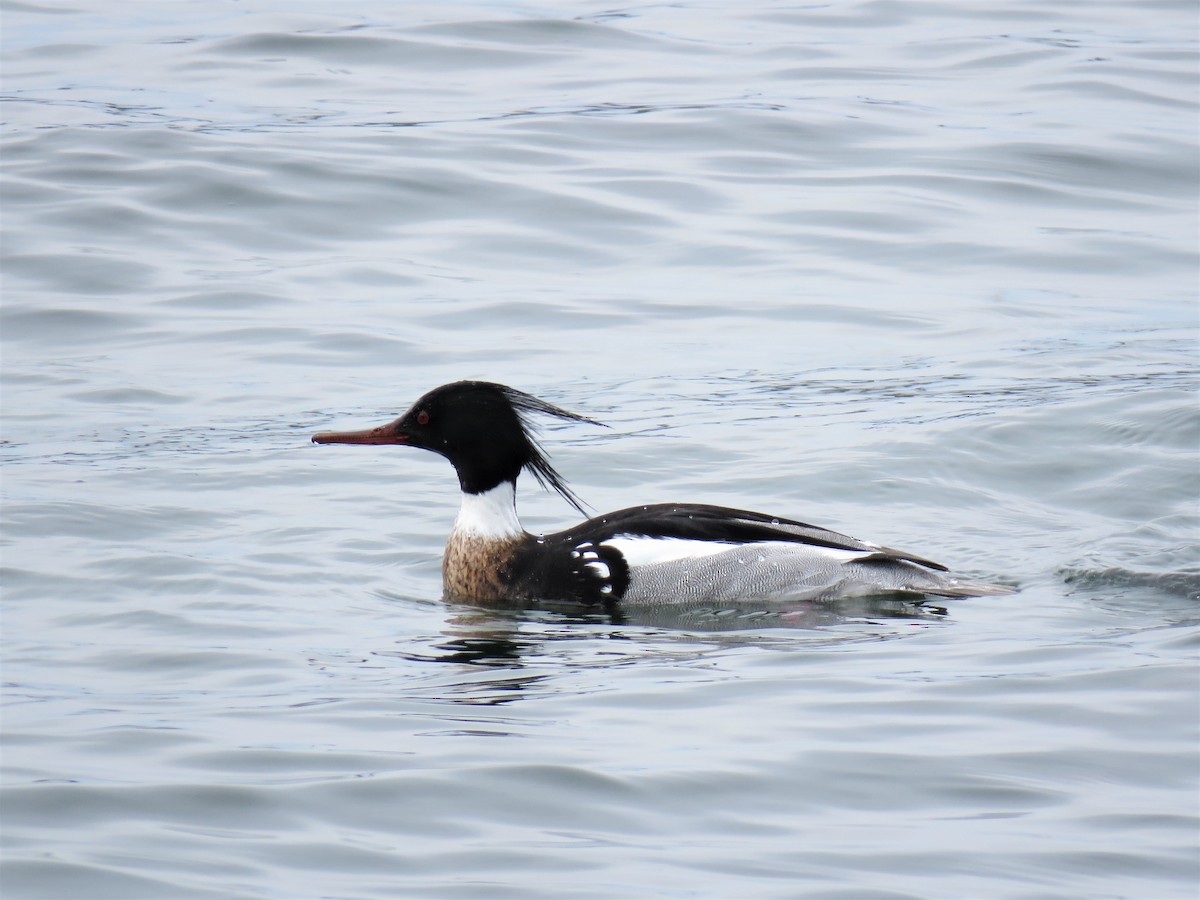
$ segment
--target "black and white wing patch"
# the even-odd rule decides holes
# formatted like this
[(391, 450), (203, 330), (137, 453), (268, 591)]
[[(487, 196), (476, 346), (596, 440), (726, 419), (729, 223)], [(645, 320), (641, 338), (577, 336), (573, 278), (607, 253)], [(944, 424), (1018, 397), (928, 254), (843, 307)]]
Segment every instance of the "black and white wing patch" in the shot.
[(585, 540), (573, 548), (570, 553), (573, 574), (588, 598), (600, 601), (618, 600), (624, 595), (629, 583), (629, 568), (620, 552), (615, 548)]
[(946, 571), (941, 564), (906, 552), (864, 541), (823, 528), (794, 520), (742, 510), (701, 504), (658, 504), (625, 509), (591, 520), (561, 535), (573, 542), (589, 540), (602, 551), (606, 542), (614, 538), (663, 538), (689, 542), (713, 542), (735, 544), (778, 541), (861, 554), (880, 555), (876, 558), (904, 561), (934, 570)]

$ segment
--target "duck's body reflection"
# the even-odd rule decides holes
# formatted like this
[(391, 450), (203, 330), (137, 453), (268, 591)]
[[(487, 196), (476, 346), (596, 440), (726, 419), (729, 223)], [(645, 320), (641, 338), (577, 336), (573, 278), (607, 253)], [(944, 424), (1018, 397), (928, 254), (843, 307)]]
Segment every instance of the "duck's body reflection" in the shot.
[(680, 644), (785, 643), (801, 646), (898, 637), (913, 630), (913, 626), (926, 626), (945, 621), (946, 609), (905, 596), (895, 595), (836, 601), (798, 601), (777, 604), (671, 605), (624, 610), (614, 607), (606, 610), (575, 602), (495, 602), (485, 605), (447, 604), (448, 618), (442, 636), (429, 641), (421, 651), (401, 652), (407, 659), (495, 667), (523, 667), (529, 659), (547, 655), (547, 645), (555, 642), (604, 639), (632, 641), (649, 630)]

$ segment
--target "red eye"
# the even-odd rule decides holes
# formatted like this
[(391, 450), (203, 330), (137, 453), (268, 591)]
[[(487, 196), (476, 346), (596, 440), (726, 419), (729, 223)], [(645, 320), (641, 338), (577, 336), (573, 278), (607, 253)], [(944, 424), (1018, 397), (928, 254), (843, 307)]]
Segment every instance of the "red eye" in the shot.
[(422, 410), (418, 412), (417, 419), (418, 425), (424, 426), (428, 424), (430, 419), (429, 415), (426, 411)]

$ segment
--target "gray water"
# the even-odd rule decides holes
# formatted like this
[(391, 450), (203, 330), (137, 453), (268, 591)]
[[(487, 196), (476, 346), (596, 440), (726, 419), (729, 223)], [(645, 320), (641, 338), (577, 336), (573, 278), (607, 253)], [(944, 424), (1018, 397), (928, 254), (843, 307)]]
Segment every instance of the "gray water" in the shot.
[[(3, 897), (14, 898), (1194, 897), (1200, 877), (1200, 561), (1197, 557), (1197, 24), (1193, 2), (680, 3), (612, 8), (585, 3), (78, 3), (8, 3), (4, 14), (3, 351)], [(313, 447), (311, 432), (382, 423), (431, 387), (462, 377), (503, 381), (609, 424), (547, 426), (544, 441), (571, 485), (598, 511), (654, 501), (714, 502), (803, 519), (928, 555), (967, 574), (1019, 585), (1019, 594), (925, 607), (864, 603), (789, 609), (679, 609), (628, 617), (450, 606), (440, 600), (439, 554), (458, 501), (446, 462), (405, 448)], [(520, 502), (531, 530), (561, 528), (577, 514), (528, 483)]]

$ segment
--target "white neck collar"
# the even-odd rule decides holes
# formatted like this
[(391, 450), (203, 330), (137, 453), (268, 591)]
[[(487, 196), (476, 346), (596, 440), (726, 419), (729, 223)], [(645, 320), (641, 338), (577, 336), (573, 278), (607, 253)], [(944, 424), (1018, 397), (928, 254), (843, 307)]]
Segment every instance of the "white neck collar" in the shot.
[(463, 493), (460, 509), (453, 528), (455, 532), (483, 538), (496, 539), (517, 537), (524, 533), (515, 508), (515, 482), (505, 481), (494, 488), (479, 494)]

